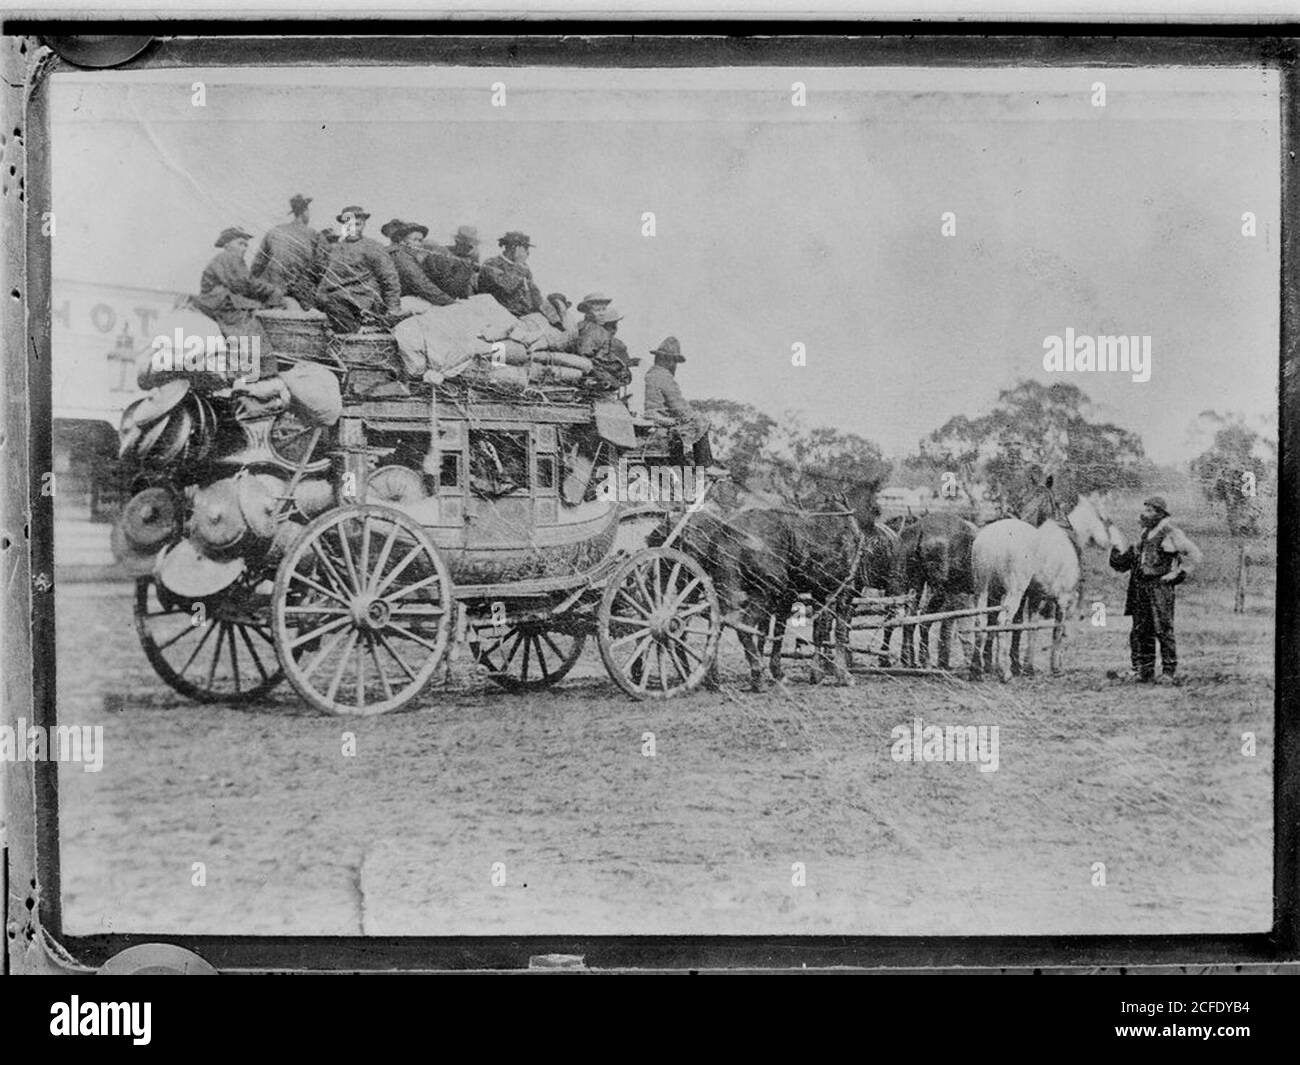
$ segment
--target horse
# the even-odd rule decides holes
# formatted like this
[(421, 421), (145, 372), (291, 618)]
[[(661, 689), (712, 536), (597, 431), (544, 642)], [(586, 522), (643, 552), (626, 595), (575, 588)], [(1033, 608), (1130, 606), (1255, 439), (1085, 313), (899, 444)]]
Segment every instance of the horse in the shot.
[[(819, 684), (824, 666), (829, 665), (841, 683), (853, 684), (847, 647), (851, 615), (868, 538), (862, 531), (873, 527), (878, 516), (874, 482), (861, 482), (845, 490), (823, 493), (812, 511), (786, 507), (751, 507), (729, 513), (701, 511), (688, 520), (681, 534), (681, 548), (697, 558), (715, 584), (726, 622), (735, 628), (749, 665), (753, 690), (762, 690), (771, 675), (764, 665), (762, 651), (769, 619), (788, 619), (797, 604), (805, 600), (813, 628), (814, 652), (808, 679)], [(836, 642), (844, 664), (827, 651), (834, 622)], [(779, 641), (774, 649), (779, 661)]]
[[(999, 605), (998, 625), (1004, 625), (1021, 615), (1026, 619), (1050, 606), (1054, 620), (1051, 672), (1058, 675), (1067, 624), (1077, 607), (1081, 574), (1080, 550), (1085, 543), (1108, 549), (1110, 543), (1104, 506), (1095, 495), (1081, 496), (1064, 520), (1050, 515), (1055, 509), (1054, 500), (1043, 522), (1037, 527), (1015, 517), (998, 520), (978, 531), (972, 547), (972, 566), (978, 607), (983, 610), (993, 602)], [(1019, 660), (1020, 632), (1014, 633), (1009, 649), (1009, 669), (1002, 669), (997, 639), (978, 632), (970, 669), (974, 677), (991, 669), (993, 656), (999, 657), (999, 673), (1003, 678), (1022, 671)], [(1027, 640), (1026, 671), (1033, 672), (1033, 639)]]
[[(915, 596), (916, 615), (953, 609), (964, 604), (975, 591), (972, 573), (972, 546), (978, 529), (972, 522), (950, 513), (934, 513), (925, 515), (902, 531), (895, 558), (893, 586), (897, 594), (910, 593)], [(908, 668), (916, 664), (915, 637), (920, 627), (920, 666), (928, 668), (930, 634), (933, 623), (903, 626), (901, 665)], [(951, 636), (956, 619), (940, 621), (939, 659), (941, 668), (948, 669), (951, 664)]]

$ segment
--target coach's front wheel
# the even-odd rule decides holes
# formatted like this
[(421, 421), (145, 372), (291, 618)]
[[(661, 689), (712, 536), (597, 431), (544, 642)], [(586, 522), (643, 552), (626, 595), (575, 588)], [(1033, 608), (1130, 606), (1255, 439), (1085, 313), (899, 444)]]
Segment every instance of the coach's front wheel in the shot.
[(598, 612), (597, 635), (601, 656), (611, 677), (626, 694), (638, 699), (665, 699), (695, 689), (706, 679), (715, 661), (721, 629), (721, 613), (712, 583), (698, 562), (674, 548), (645, 548), (626, 561), (610, 576)]

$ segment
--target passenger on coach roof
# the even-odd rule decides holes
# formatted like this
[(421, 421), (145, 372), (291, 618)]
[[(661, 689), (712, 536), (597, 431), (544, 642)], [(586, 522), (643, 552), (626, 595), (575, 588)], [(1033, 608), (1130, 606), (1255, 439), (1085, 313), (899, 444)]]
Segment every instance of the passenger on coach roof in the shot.
[(422, 224), (401, 222), (395, 219), (380, 230), (389, 236), (391, 243), (388, 249), (399, 277), (402, 296), (415, 296), (435, 306), (447, 306), (455, 300), (435, 284), (426, 273), (424, 262), (429, 253), (424, 249), (422, 242), (428, 235), (428, 228)]
[(215, 320), (227, 338), (263, 336), (261, 327), (253, 315), (254, 310), (284, 306), (284, 290), (253, 276), (244, 260), (252, 235), (237, 227), (227, 227), (219, 236), (214, 245), (221, 250), (208, 264), (201, 275), (199, 296), (192, 301), (196, 308)]
[(292, 220), (274, 227), (264, 235), (254, 259), (251, 270), (253, 276), (282, 290), (305, 310), (314, 307), (315, 289), (318, 284), (317, 261), (322, 237), (310, 224), (309, 208), (312, 198), (297, 194), (290, 199)]
[(364, 236), (365, 222), (371, 216), (360, 206), (353, 205), (344, 208), (336, 218), (342, 228), (341, 238), (332, 245), (316, 295), (319, 307), (326, 313), (334, 330), (345, 333), (356, 332), (366, 315), (381, 319), (400, 316), (401, 283), (391, 257), (380, 243)]
[(556, 312), (543, 298), (527, 263), (532, 244), (528, 235), (517, 231), (509, 231), (497, 241), (503, 252), (486, 261), (481, 268), (478, 283), (478, 291), (491, 294), (514, 316), (520, 317), (541, 311), (554, 326)]
[(579, 326), (576, 353), (591, 360), (593, 367), (585, 383), (599, 390), (617, 390), (631, 383), (630, 360), (626, 346), (616, 335), (621, 315), (611, 301), (606, 301)]
[(452, 246), (448, 247), (426, 240), (422, 246), (428, 252), (422, 266), (432, 282), (442, 290), (457, 299), (463, 299), (476, 294), (480, 266), (478, 248), (480, 243), (477, 228), (467, 225), (461, 225), (454, 236)]

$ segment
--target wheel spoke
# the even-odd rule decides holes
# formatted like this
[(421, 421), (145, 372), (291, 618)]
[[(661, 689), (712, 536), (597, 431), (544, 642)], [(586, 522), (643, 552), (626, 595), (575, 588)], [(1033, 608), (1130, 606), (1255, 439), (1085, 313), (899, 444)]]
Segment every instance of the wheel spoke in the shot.
[(382, 632), (376, 634), (378, 640), (393, 658), (394, 658), (410, 680), (415, 681), (416, 675), (401, 656), (395, 650)]
[(543, 680), (549, 680), (551, 674), (541, 643), (541, 637), (534, 633), (533, 640), (537, 653), (537, 659), (543, 675)]
[(373, 589), (377, 584), (390, 555), (392, 548), (396, 541), (399, 528), (396, 524), (392, 524), (384, 545), (380, 553), (371, 580), (367, 587)]
[(240, 635), (244, 642), (262, 677), (264, 682), (271, 679), (256, 651), (248, 634), (246, 627), (240, 625), (239, 630)]
[(233, 624), (227, 623), (227, 632), (234, 685), (236, 694), (240, 693), (240, 675), (237, 657), (237, 650), (235, 636), (235, 630)]
[(358, 631), (354, 629), (348, 636), (348, 643), (339, 657), (337, 665), (326, 694), (326, 700), (331, 703), (335, 703), (335, 697), (346, 669), (349, 657), (355, 644), (359, 637)]
[(311, 543), (312, 551), (327, 569), (334, 580), (339, 593), (333, 596), (346, 604), (349, 600), (343, 595), (356, 595), (356, 589), (349, 587), (347, 583), (339, 573), (333, 561), (329, 558), (324, 550), (320, 540), (314, 539)]
[(678, 636), (670, 634), (670, 637), (678, 648), (695, 659), (696, 662), (704, 665), (705, 659)]
[(226, 633), (226, 626), (224, 622), (219, 622), (217, 626), (218, 630), (218, 635), (213, 656), (209, 665), (207, 677), (207, 686), (208, 690), (212, 690), (214, 686), (215, 675), (223, 644)]
[(438, 650), (437, 644), (432, 643), (408, 629), (395, 623), (390, 620), (387, 627), (396, 633), (414, 641), (434, 652)]
[(290, 575), (290, 580), (298, 580), (319, 592), (337, 601), (345, 607), (348, 607), (348, 601), (341, 595), (337, 592), (333, 591), (314, 581), (298, 570), (296, 568)]
[(206, 626), (196, 626), (187, 621), (186, 626), (164, 643), (157, 645), (159, 650), (165, 650), (181, 640), (184, 636), (195, 634)]
[[(674, 599), (672, 605), (672, 612), (677, 613), (682, 604), (686, 602), (689, 596), (697, 586), (702, 586), (702, 580), (698, 577), (694, 577)], [(706, 609), (708, 604), (702, 604)]]
[(522, 632), (518, 629), (512, 629), (505, 639), (514, 636), (514, 642), (504, 660), (502, 666), (502, 672), (508, 671), (509, 667), (520, 647), (522, 642)]
[(375, 639), (369, 642), (369, 649), (381, 682), (384, 688), (386, 700), (391, 700), (393, 696), (392, 688), (379, 658)]
[(642, 627), (636, 631), (617, 638), (610, 642), (611, 649), (616, 648), (626, 643), (631, 640), (637, 639), (646, 634), (650, 634), (652, 630), (648, 627)]
[(528, 676), (532, 641), (531, 635), (521, 631), (521, 637), (524, 647), (524, 653), (521, 666), (521, 679), (526, 680)]
[[(356, 650), (357, 694), (356, 707), (364, 707), (365, 683), (363, 643), (367, 642), (363, 637), (357, 641)], [(364, 564), (362, 570), (364, 574)]]
[(661, 690), (668, 691), (668, 686), (666, 670), (664, 659), (664, 646), (660, 643), (656, 643), (655, 647), (658, 664), (658, 670)]
[(346, 615), (334, 619), (318, 627), (290, 642), (288, 646), (291, 651), (306, 643), (342, 626), (352, 624), (352, 619), (350, 615)]
[(182, 677), (195, 660), (208, 638), (212, 633), (213, 627), (210, 621), (199, 627), (204, 630), (203, 636), (195, 647), (190, 656), (182, 668), (178, 672)]
[(411, 585), (407, 586), (396, 592), (385, 597), (385, 601), (391, 603), (398, 599), (410, 594), (433, 583), (440, 581), (440, 576), (436, 572)]
[(322, 663), (329, 658), (334, 650), (342, 641), (346, 633), (342, 631), (338, 631), (329, 644), (318, 649), (316, 657), (312, 661), (310, 667), (305, 669), (303, 673), (304, 679), (309, 680)]
[(625, 586), (618, 590), (617, 595), (622, 596), (638, 613), (643, 618), (647, 618), (650, 612), (648, 608), (637, 601), (630, 593)]
[(341, 553), (345, 563), (346, 569), (352, 581), (351, 588), (359, 593), (365, 586), (358, 571), (353, 557), (350, 540), (345, 530), (346, 519), (333, 527), (341, 546)]
[(422, 553), (422, 546), (417, 543), (412, 549), (375, 590), (374, 594), (380, 596), (407, 567), (410, 563)]

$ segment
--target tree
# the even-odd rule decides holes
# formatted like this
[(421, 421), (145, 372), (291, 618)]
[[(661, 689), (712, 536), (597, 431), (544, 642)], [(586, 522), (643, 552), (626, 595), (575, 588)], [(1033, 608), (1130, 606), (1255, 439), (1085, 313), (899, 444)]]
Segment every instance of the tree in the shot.
[(1072, 382), (1047, 385), (1024, 379), (1010, 389), (1001, 391), (992, 411), (979, 417), (955, 416), (920, 442), (920, 461), (928, 463), (937, 473), (953, 471), (967, 494), (975, 501), (974, 484), (982, 485), (984, 497), (993, 502), (1001, 514), (1016, 514), (1051, 472), (1058, 490), (1066, 500), (1085, 493), (1134, 486), (1138, 483), (1137, 466), (1144, 454), (1140, 436), (1111, 423), (1096, 421), (1087, 395)]
[(747, 404), (723, 399), (711, 399), (693, 402), (693, 407), (700, 413), (709, 418), (712, 424), (711, 437), (716, 459), (726, 464), (737, 482), (743, 484), (750, 480), (755, 462), (768, 455), (770, 440), (778, 423), (766, 414)]
[(1211, 503), (1223, 507), (1229, 532), (1237, 548), (1237, 576), (1233, 612), (1244, 613), (1247, 570), (1247, 543), (1261, 534), (1261, 520), (1263, 513), (1260, 496), (1270, 478), (1276, 471), (1276, 444), (1245, 424), (1239, 416), (1206, 411), (1199, 417), (1217, 426), (1211, 446), (1190, 462), (1192, 473), (1199, 483), (1202, 493)]

